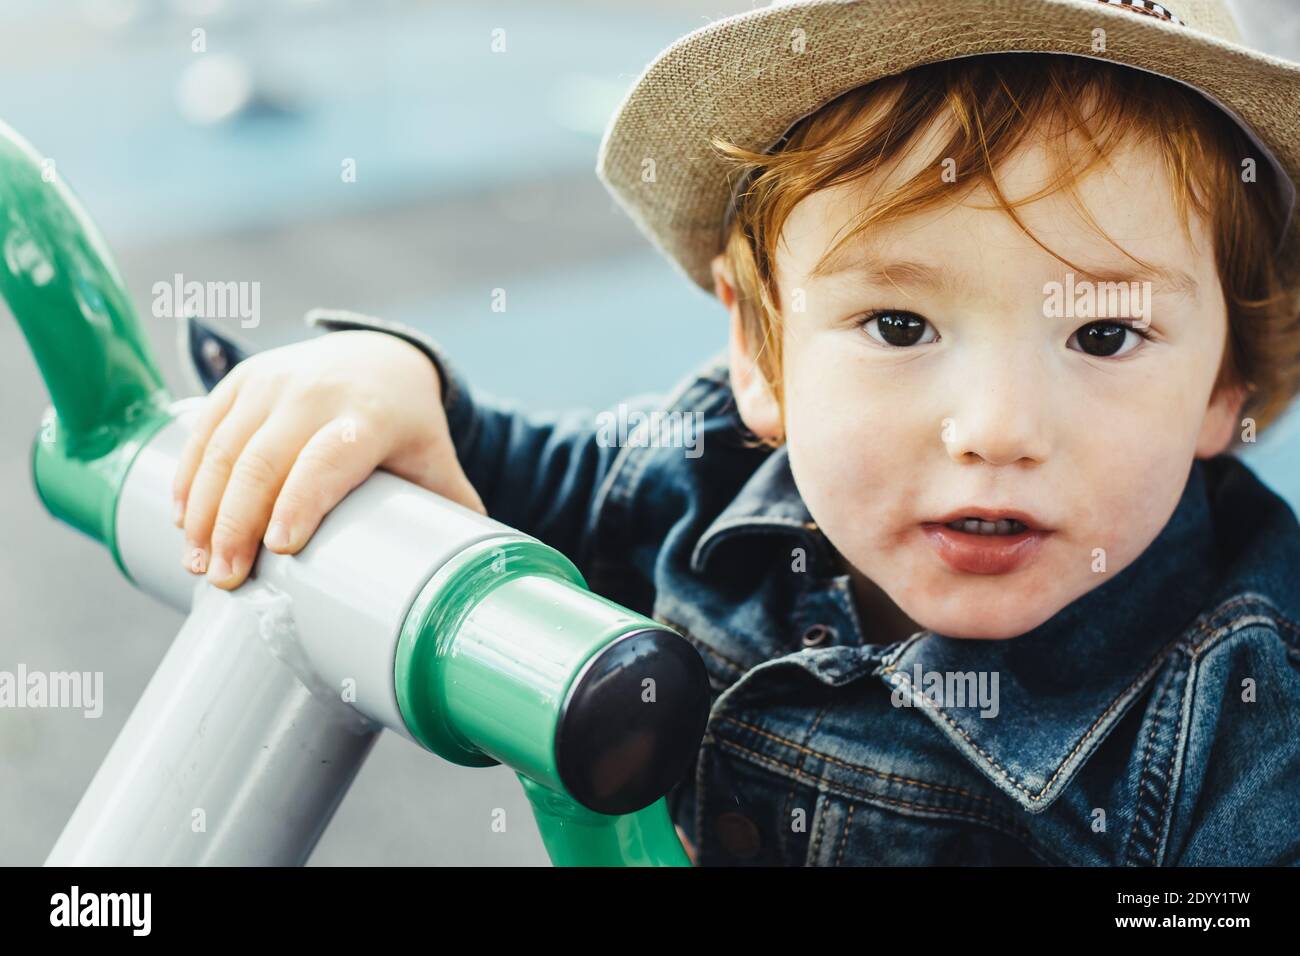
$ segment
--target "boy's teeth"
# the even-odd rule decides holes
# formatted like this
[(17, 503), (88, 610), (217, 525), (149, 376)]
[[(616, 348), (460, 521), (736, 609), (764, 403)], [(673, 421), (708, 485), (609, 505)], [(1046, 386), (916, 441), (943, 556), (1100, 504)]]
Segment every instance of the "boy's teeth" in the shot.
[(996, 521), (990, 521), (973, 518), (967, 518), (950, 522), (946, 526), (954, 530), (961, 531), (968, 533), (990, 535), (994, 534), (1002, 535), (1019, 533), (1027, 529), (1022, 523), (1014, 519), (1000, 519)]

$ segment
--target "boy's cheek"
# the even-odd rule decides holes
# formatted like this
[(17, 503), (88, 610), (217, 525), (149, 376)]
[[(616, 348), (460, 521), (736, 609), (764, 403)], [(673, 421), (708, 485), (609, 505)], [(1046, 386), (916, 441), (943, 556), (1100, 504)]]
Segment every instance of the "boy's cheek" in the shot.
[(920, 425), (901, 415), (867, 401), (859, 401), (826, 414), (800, 407), (788, 410), (786, 440), (791, 470), (804, 501), (816, 519), (819, 512), (825, 516), (818, 523), (870, 520), (872, 528), (906, 519), (898, 510), (903, 503), (914, 500), (918, 478), (924, 473), (918, 470), (928, 457), (943, 453), (935, 438), (934, 446), (927, 449)]

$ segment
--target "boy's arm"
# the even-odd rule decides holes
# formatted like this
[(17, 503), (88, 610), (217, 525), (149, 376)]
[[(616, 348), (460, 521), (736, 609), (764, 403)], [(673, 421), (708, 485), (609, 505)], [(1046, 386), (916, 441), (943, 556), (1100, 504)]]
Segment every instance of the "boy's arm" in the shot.
[[(616, 443), (604, 440), (596, 415), (587, 409), (552, 413), (525, 413), (515, 405), (473, 391), (434, 337), (406, 325), (351, 312), (317, 309), (306, 314), (307, 324), (328, 330), (367, 329), (395, 334), (421, 349), (435, 365), (441, 384), (442, 398), (457, 457), (491, 517), (559, 549), (586, 573), (599, 489), (621, 450)], [(662, 398), (646, 393), (626, 401), (628, 409), (652, 410)]]

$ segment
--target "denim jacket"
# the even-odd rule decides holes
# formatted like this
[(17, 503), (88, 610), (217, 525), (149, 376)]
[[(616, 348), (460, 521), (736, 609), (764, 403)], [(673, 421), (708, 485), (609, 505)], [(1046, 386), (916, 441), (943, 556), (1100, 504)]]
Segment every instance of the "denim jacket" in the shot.
[[(961, 640), (923, 630), (902, 641), (878, 644), (854, 605), (850, 580), (795, 489), (785, 451), (754, 446), (737, 413), (723, 356), (714, 357), (664, 395), (641, 395), (624, 402), (627, 422), (654, 411), (698, 415), (697, 451), (658, 444), (645, 431), (618, 444), (590, 411), (533, 415), (471, 389), (434, 339), (413, 329), (349, 313), (316, 313), (308, 323), (327, 329), (372, 328), (397, 334), (423, 349), (442, 373), (444, 403), (458, 457), (491, 516), (553, 546), (574, 560), (593, 590), (672, 627), (696, 645), (710, 676), (713, 703), (694, 771), (669, 794), (670, 811), (697, 848), (699, 865), (1300, 865), (1300, 529), (1290, 508), (1236, 458), (1225, 454), (1193, 464), (1181, 501), (1164, 529), (1137, 560), (1033, 630), (1009, 640)], [(960, 699), (933, 689), (930, 674), (982, 676), (995, 697)]]

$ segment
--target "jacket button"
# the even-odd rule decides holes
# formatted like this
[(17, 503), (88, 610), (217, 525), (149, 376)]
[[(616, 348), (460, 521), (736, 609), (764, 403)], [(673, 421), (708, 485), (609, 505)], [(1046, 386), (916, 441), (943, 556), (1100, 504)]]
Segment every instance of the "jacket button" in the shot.
[(758, 852), (761, 843), (759, 831), (753, 821), (741, 814), (733, 811), (728, 811), (718, 815), (714, 821), (720, 843), (727, 853), (738, 858), (750, 858)]
[(814, 624), (806, 630), (802, 636), (802, 644), (806, 647), (817, 647), (833, 639), (836, 633), (834, 628), (824, 624)]

